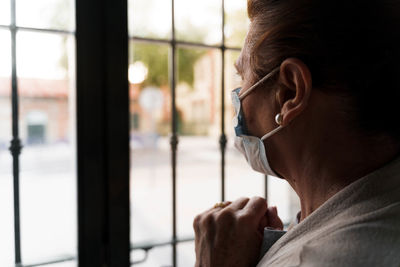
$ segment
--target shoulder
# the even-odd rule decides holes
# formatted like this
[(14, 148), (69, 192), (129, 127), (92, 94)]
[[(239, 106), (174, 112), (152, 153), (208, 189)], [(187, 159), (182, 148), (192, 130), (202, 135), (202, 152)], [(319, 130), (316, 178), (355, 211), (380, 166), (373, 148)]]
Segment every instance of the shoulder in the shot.
[(325, 235), (321, 238), (311, 240), (302, 246), (299, 252), (300, 266), (392, 266), (399, 266), (400, 260), (400, 230), (398, 226), (394, 227), (391, 225), (382, 225), (372, 222), (358, 225), (351, 225), (334, 231)]

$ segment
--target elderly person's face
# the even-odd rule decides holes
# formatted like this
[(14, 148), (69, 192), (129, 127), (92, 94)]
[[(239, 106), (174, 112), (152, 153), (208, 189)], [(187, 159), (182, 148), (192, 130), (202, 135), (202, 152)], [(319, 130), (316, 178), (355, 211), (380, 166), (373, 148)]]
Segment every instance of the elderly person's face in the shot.
[[(276, 105), (274, 90), (272, 87), (265, 87), (265, 84), (260, 84), (242, 101), (241, 105), (245, 116), (246, 126), (250, 134), (254, 136), (260, 137), (272, 130), (277, 126), (274, 120), (275, 115), (280, 111)], [(240, 95), (244, 93), (258, 81), (255, 79), (249, 63), (250, 57), (250, 50), (247, 40), (235, 65), (239, 74), (241, 75), (242, 81), (242, 88), (239, 94)]]
[[(294, 58), (287, 58), (279, 65), (265, 71), (264, 76), (277, 67), (278, 71), (268, 80), (256, 86), (241, 102), (245, 124), (249, 135), (260, 138), (281, 126), (274, 120), (277, 114), (281, 114), (283, 130), (262, 141), (265, 147), (267, 160), (273, 171), (293, 184), (288, 177), (294, 177), (291, 172), (295, 169), (294, 165), (298, 164), (298, 159), (293, 152), (300, 153), (306, 153), (320, 149), (326, 149), (317, 141), (327, 130), (332, 131), (331, 123), (335, 121), (336, 112), (342, 100), (334, 96), (329, 96), (317, 90), (312, 90), (312, 81), (311, 74), (308, 68), (301, 60)], [(255, 42), (252, 38), (258, 38), (253, 32), (254, 25), (252, 24), (241, 53), (235, 65), (242, 78), (242, 88), (239, 96), (244, 93), (262, 78), (256, 76), (250, 61), (252, 51), (250, 44)], [(324, 153), (329, 151), (319, 151)]]
[[(241, 96), (249, 91), (247, 96), (241, 101), (241, 105), (247, 132), (246, 134), (260, 138), (281, 126), (285, 127), (294, 119), (300, 115), (306, 107), (311, 93), (311, 76), (307, 68), (300, 60), (294, 59), (287, 59), (279, 66), (274, 66), (278, 71), (270, 70), (263, 75), (273, 75), (268, 79), (261, 83), (257, 84), (262, 78), (257, 78), (250, 63), (251, 53), (252, 53), (250, 44), (254, 41), (249, 38), (257, 38), (252, 32), (252, 25), (241, 53), (235, 65), (242, 78), (242, 88), (239, 94)], [(285, 149), (279, 143), (279, 138), (270, 137), (263, 141), (266, 148), (267, 161), (274, 172), (268, 174), (276, 173), (283, 177), (283, 172), (279, 168), (278, 163), (274, 162), (278, 155), (278, 150)], [(278, 114), (282, 116), (282, 122), (278, 124), (275, 119)], [(274, 82), (269, 79), (277, 80), (279, 82)], [(294, 138), (300, 138), (295, 135)], [(288, 136), (285, 138), (293, 138)]]

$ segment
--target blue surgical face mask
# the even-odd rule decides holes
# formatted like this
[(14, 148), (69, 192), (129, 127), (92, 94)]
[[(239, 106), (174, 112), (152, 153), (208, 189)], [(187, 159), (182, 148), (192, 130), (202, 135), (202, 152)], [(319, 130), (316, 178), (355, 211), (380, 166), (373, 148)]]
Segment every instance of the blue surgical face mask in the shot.
[(277, 128), (266, 134), (260, 138), (253, 136), (249, 135), (247, 131), (242, 109), (241, 108), (241, 101), (247, 96), (259, 85), (267, 80), (279, 71), (279, 67), (278, 67), (264, 77), (243, 93), (239, 95), (241, 88), (238, 88), (232, 91), (232, 102), (235, 109), (234, 125), (235, 135), (236, 133), (235, 142), (235, 146), (245, 157), (250, 166), (256, 171), (260, 172), (266, 175), (279, 176), (271, 167), (267, 158), (266, 149), (263, 142), (265, 140), (273, 135), (283, 128), (283, 126), (278, 126)]

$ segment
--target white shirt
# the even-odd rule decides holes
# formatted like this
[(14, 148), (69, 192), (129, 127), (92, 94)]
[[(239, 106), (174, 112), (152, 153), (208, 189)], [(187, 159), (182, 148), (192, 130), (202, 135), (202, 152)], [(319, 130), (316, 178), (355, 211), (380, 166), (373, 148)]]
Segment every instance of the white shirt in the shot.
[(257, 267), (290, 266), (336, 266), (352, 267), (385, 266), (400, 266), (400, 157), (382, 168), (356, 181), (337, 193), (301, 222), (295, 225), (274, 244), (262, 258)]

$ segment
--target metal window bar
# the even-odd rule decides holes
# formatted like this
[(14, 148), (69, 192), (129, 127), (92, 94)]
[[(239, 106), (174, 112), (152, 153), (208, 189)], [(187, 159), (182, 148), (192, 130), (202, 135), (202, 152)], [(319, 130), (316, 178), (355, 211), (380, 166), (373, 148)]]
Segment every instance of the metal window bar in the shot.
[(20, 206), (19, 199), (20, 201), (19, 192), (19, 157), (22, 148), (20, 139), (19, 138), (18, 119), (19, 121), (18, 110), (18, 92), (17, 77), (16, 54), (16, 5), (15, 0), (11, 0), (11, 25), (10, 29), (11, 33), (11, 44), (12, 52), (11, 50), (12, 60), (12, 132), (13, 138), (11, 142), (10, 149), (12, 155), (13, 161), (13, 179), (14, 201), (14, 225), (15, 247), (15, 263), (20, 265), (21, 261), (21, 248), (20, 225)]
[[(172, 118), (171, 122), (172, 130), (172, 135), (170, 140), (172, 159), (171, 157), (172, 171), (172, 192), (173, 196), (172, 201), (173, 224), (172, 239), (168, 241), (152, 243), (148, 243), (132, 244), (131, 250), (144, 250), (146, 253), (153, 248), (161, 246), (172, 245), (173, 249), (172, 262), (174, 267), (177, 266), (177, 244), (195, 240), (192, 237), (178, 239), (177, 234), (176, 191), (176, 183), (177, 175), (176, 171), (177, 163), (177, 152), (179, 140), (177, 132), (176, 87), (176, 49), (179, 47), (194, 48), (217, 49), (221, 51), (222, 66), (221, 73), (221, 134), (219, 140), (221, 155), (221, 201), (225, 201), (225, 156), (227, 140), (225, 129), (225, 51), (240, 51), (242, 48), (234, 47), (227, 47), (225, 44), (225, 1), (221, 0), (222, 38), (221, 45), (209, 45), (195, 42), (181, 41), (176, 39), (175, 28), (175, 1), (171, 0), (172, 10), (172, 35), (170, 40), (152, 38), (148, 38), (136, 36), (130, 37), (132, 41), (145, 43), (166, 44), (170, 45), (170, 79), (172, 95), (171, 99), (172, 111)], [(15, 265), (21, 267), (26, 267), (41, 266), (56, 263), (76, 260), (75, 256), (68, 256), (40, 263), (22, 265), (20, 224), (19, 167), (19, 158), (22, 148), (18, 127), (19, 119), (19, 103), (16, 54), (16, 35), (19, 30), (37, 32), (71, 35), (75, 35), (75, 32), (65, 30), (33, 28), (29, 27), (18, 27), (16, 24), (16, 0), (11, 0), (11, 25), (0, 25), (0, 29), (8, 29), (11, 34), (11, 44), (12, 72), (11, 76), (12, 88), (12, 139), (10, 143), (10, 150), (13, 160), (13, 179), (14, 201), (14, 221), (15, 261)], [(265, 175), (265, 197), (268, 197), (268, 177)], [(132, 262), (135, 264), (140, 262)]]
[(19, 30), (27, 31), (40, 32), (59, 34), (74, 35), (74, 32), (62, 30), (50, 29), (42, 29), (26, 27), (18, 27), (16, 24), (16, 0), (11, 0), (10, 5), (11, 17), (11, 21), (10, 25), (0, 25), (0, 29), (4, 29), (9, 30), (11, 37), (11, 62), (12, 66), (11, 77), (12, 127), (12, 138), (9, 149), (12, 156), (13, 168), (13, 187), (14, 221), (14, 239), (15, 253), (14, 258), (15, 266), (21, 267), (36, 266), (41, 266), (56, 263), (75, 260), (77, 257), (67, 256), (61, 258), (48, 261), (42, 263), (30, 264), (25, 265), (22, 263), (21, 244), (20, 219), (20, 187), (19, 183), (20, 181), (19, 177), (20, 171), (19, 157), (23, 147), (19, 135), (19, 100), (18, 87), (17, 64), (16, 56), (17, 57), (16, 47), (17, 45), (16, 35)]
[[(177, 113), (176, 106), (176, 49), (181, 47), (186, 48), (220, 49), (221, 53), (221, 61), (222, 63), (221, 76), (221, 133), (219, 139), (221, 158), (220, 172), (221, 184), (221, 201), (225, 201), (225, 161), (227, 138), (225, 131), (225, 55), (226, 51), (241, 51), (241, 48), (235, 47), (227, 47), (225, 44), (225, 0), (221, 0), (221, 14), (222, 24), (221, 33), (222, 37), (221, 45), (211, 45), (195, 42), (182, 41), (176, 39), (175, 19), (175, 0), (171, 0), (172, 9), (171, 32), (171, 39), (166, 39), (150, 38), (135, 36), (130, 37), (130, 40), (140, 43), (145, 43), (165, 45), (170, 45), (170, 62), (169, 69), (171, 92), (171, 108), (172, 118), (171, 122), (172, 134), (170, 140), (171, 149), (172, 179), (172, 240), (160, 243), (146, 244), (137, 244), (131, 246), (131, 250), (142, 250), (146, 253), (143, 259), (132, 264), (137, 264), (146, 261), (149, 251), (155, 247), (168, 245), (172, 245), (172, 266), (177, 267), (177, 244), (184, 242), (194, 241), (194, 237), (179, 239), (177, 236), (177, 226), (176, 199), (177, 163), (176, 159), (179, 140), (177, 132), (176, 117)], [(268, 176), (265, 176), (265, 198), (268, 198)]]

